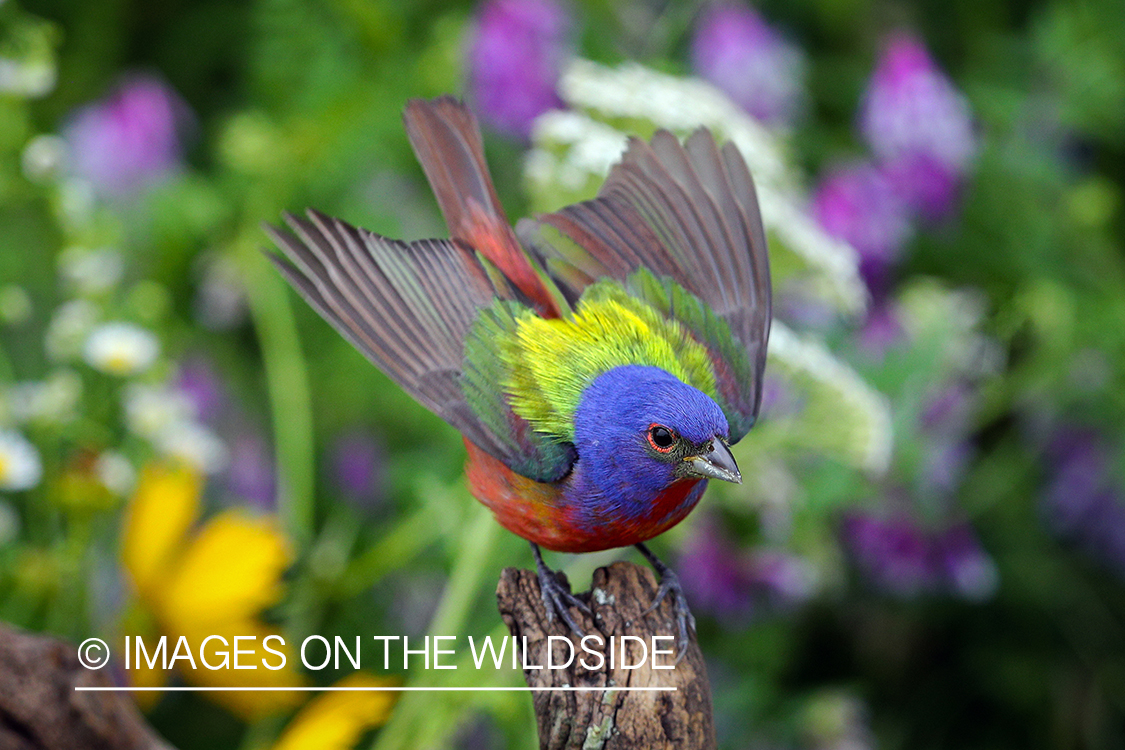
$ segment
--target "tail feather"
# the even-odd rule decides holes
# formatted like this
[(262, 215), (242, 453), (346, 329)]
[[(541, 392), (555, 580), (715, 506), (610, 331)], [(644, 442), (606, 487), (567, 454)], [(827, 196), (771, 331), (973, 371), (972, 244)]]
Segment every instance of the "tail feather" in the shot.
[(404, 114), (406, 130), (414, 151), (430, 183), (454, 239), (464, 242), (479, 252), (502, 272), (521, 293), (545, 315), (555, 317), (559, 315), (558, 303), (520, 245), (499, 201), (485, 161), (481, 134), (475, 117), (463, 104), (448, 95), (430, 101), (415, 99), (408, 102)]

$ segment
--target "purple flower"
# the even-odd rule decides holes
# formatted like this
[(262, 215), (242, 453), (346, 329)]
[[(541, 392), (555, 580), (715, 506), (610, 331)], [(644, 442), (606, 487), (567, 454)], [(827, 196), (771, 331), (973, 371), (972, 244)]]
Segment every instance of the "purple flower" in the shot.
[(904, 516), (884, 518), (858, 513), (845, 517), (842, 528), (845, 543), (856, 565), (878, 589), (903, 598), (916, 596), (935, 587), (936, 578), (931, 561), (929, 541), (923, 531), (910, 519)]
[(228, 489), (232, 494), (254, 506), (266, 510), (272, 510), (276, 504), (276, 481), (274, 463), (269, 447), (259, 435), (249, 432), (245, 432), (234, 439), (230, 450), (230, 463), (227, 474)]
[(804, 99), (805, 61), (800, 51), (788, 43), (751, 8), (718, 3), (706, 9), (699, 18), (692, 43), (692, 63), (697, 73), (723, 91), (751, 115), (770, 126), (788, 126), (800, 112)]
[(106, 99), (80, 109), (65, 128), (64, 136), (70, 145), (73, 173), (91, 182), (98, 192), (110, 197), (127, 197), (163, 178), (178, 167), (182, 153), (181, 135), (190, 119), (187, 107), (171, 88), (156, 76), (133, 75), (122, 82)]
[(368, 511), (378, 505), (384, 496), (385, 463), (382, 448), (372, 435), (363, 431), (355, 430), (337, 439), (332, 449), (330, 461), (334, 480), (346, 499), (362, 510)]
[(206, 424), (214, 426), (225, 413), (228, 399), (224, 385), (208, 360), (200, 355), (189, 359), (182, 363), (178, 370), (175, 383), (177, 389), (186, 396), (191, 403), (197, 419)]
[(967, 382), (956, 380), (937, 389), (923, 405), (920, 417), (920, 428), (926, 449), (920, 479), (923, 490), (940, 495), (949, 495), (956, 489), (974, 452), (973, 443), (966, 437), (975, 405), (975, 393)]
[(1057, 431), (1046, 450), (1051, 467), (1044, 497), (1044, 509), (1048, 523), (1062, 536), (1070, 537), (1081, 536), (1090, 525), (1090, 520), (1098, 514), (1097, 507), (1106, 502), (1106, 496), (1113, 494), (1109, 474), (1109, 451), (1093, 431), (1064, 427)]
[(771, 373), (764, 375), (760, 411), (764, 418), (773, 419), (778, 419), (793, 415), (799, 412), (803, 406), (802, 400), (797, 393), (787, 386), (785, 381)]
[(937, 221), (949, 215), (956, 204), (960, 194), (960, 178), (957, 173), (931, 156), (915, 152), (882, 164), (882, 172), (903, 198), (904, 202), (914, 211), (929, 221)]
[(947, 78), (935, 65), (922, 42), (910, 34), (899, 32), (890, 37), (878, 62), (861, 109), (860, 126), (867, 143), (885, 166), (888, 176), (912, 208), (929, 216), (940, 216), (948, 212), (956, 197), (956, 188), (977, 148), (968, 103)]
[(761, 549), (750, 551), (740, 549), (718, 529), (714, 522), (709, 520), (698, 524), (693, 535), (686, 545), (677, 567), (685, 589), (691, 592), (692, 606), (731, 624), (744, 623), (763, 609), (785, 609), (805, 601), (812, 593), (811, 577), (805, 564), (797, 557), (778, 551)]
[(961, 522), (938, 534), (934, 540), (934, 552), (938, 569), (945, 579), (946, 585), (952, 592), (970, 601), (983, 601), (992, 597), (998, 587), (998, 574), (994, 562), (981, 546), (975, 532), (969, 524)]
[(951, 439), (943, 435), (928, 446), (921, 472), (921, 485), (924, 491), (933, 494), (949, 496), (957, 489), (975, 452), (973, 444), (967, 439)]
[(757, 591), (776, 609), (788, 609), (809, 599), (813, 592), (813, 580), (808, 566), (801, 558), (778, 550), (759, 549), (751, 552), (750, 563)]
[(874, 306), (870, 308), (862, 328), (859, 332), (859, 347), (874, 360), (881, 361), (889, 350), (903, 340), (905, 333), (899, 318), (897, 309), (891, 300), (883, 299)]
[(985, 600), (994, 593), (997, 585), (997, 575), (994, 563), (980, 545), (971, 526), (966, 523), (959, 523), (937, 530), (924, 528), (905, 514), (883, 517), (856, 512), (844, 518), (842, 529), (844, 541), (856, 565), (877, 589), (901, 598), (910, 598), (926, 593), (947, 593), (974, 601)]
[(805, 330), (826, 332), (834, 328), (839, 323), (839, 310), (820, 293), (809, 286), (804, 280), (798, 278), (784, 284), (780, 289), (775, 289), (773, 297), (774, 315)]
[(1046, 522), (1059, 536), (1074, 543), (1125, 577), (1125, 495), (1112, 474), (1111, 449), (1094, 431), (1067, 426), (1057, 430), (1045, 451), (1051, 469), (1043, 497), (1042, 506)]
[(872, 164), (858, 163), (832, 170), (819, 185), (813, 197), (813, 213), (827, 233), (851, 244), (859, 254), (861, 272), (876, 300), (881, 300), (887, 291), (889, 272), (910, 232), (906, 205), (889, 180)]
[(959, 380), (942, 387), (924, 405), (921, 416), (921, 427), (929, 433), (940, 435), (960, 435), (966, 431), (973, 410), (974, 394), (969, 385), (963, 381)]
[(1091, 555), (1113, 568), (1119, 576), (1125, 577), (1125, 500), (1119, 490), (1102, 493), (1100, 501), (1096, 503), (1090, 517), (1084, 545)]
[(743, 620), (753, 615), (753, 604), (751, 594), (751, 576), (745, 561), (727, 539), (720, 535), (712, 522), (697, 524), (696, 532), (686, 545), (678, 566), (679, 574), (686, 590), (691, 592), (692, 606), (726, 620)]
[(552, 0), (488, 0), (479, 11), (475, 34), (468, 53), (470, 98), (483, 120), (498, 131), (524, 139), (529, 139), (534, 118), (546, 111), (564, 106), (555, 89), (565, 57), (569, 54), (568, 34), (569, 18), (563, 7)]
[(1095, 430), (1066, 423), (1054, 428), (1044, 446), (1044, 454), (1055, 466), (1064, 466), (1073, 462), (1088, 462), (1088, 468), (1097, 467), (1097, 473), (1103, 473), (1108, 467), (1109, 457), (1108, 449)]

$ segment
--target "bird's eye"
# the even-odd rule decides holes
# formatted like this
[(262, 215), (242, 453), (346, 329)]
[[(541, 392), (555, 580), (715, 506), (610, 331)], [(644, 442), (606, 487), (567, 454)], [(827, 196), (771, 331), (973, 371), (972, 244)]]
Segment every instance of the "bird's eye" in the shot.
[(650, 445), (656, 450), (663, 453), (669, 452), (675, 444), (677, 439), (675, 433), (669, 428), (659, 424), (654, 424), (649, 427), (647, 435)]

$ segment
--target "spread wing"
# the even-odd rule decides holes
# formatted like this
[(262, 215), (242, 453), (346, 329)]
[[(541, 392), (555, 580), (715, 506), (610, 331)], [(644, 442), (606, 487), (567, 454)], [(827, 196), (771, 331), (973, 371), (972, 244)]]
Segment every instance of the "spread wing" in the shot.
[(720, 148), (710, 133), (701, 128), (683, 144), (668, 131), (658, 131), (649, 144), (633, 138), (622, 160), (614, 166), (596, 198), (519, 224), (516, 231), (524, 245), (536, 257), (572, 304), (597, 277), (610, 276), (688, 328), (708, 349), (715, 370), (720, 401), (730, 423), (732, 442), (741, 438), (752, 425), (758, 413), (771, 313), (771, 299), (767, 248), (752, 178), (739, 151), (731, 142)]
[(519, 473), (546, 481), (563, 477), (573, 462), (573, 447), (533, 432), (524, 420), (512, 413), (496, 379), (487, 378), (465, 356), (465, 341), (482, 310), (491, 307), (498, 297), (519, 308), (518, 292), (464, 244), (453, 240), (426, 240), (408, 243), (392, 240), (310, 210), (308, 220), (286, 215), (292, 233), (269, 226), (265, 228), (284, 254), (269, 257), (299, 294), (364, 355), (418, 401), (463, 433), (466, 438)]

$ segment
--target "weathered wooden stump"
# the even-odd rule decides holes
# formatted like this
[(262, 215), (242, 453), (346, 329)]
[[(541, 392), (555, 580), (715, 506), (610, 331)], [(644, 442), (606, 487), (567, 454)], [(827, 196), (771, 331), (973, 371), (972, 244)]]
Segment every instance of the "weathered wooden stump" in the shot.
[[(497, 593), (499, 610), (510, 632), (520, 642), (527, 637), (527, 650), (522, 663), (545, 668), (524, 670), (529, 687), (674, 687), (675, 691), (545, 691), (533, 693), (541, 750), (660, 750), (709, 750), (716, 747), (711, 697), (703, 659), (693, 632), (685, 657), (676, 664), (677, 653), (652, 655), (653, 636), (674, 636), (657, 643), (658, 648), (675, 652), (678, 631), (671, 602), (666, 598), (654, 612), (645, 615), (658, 587), (651, 569), (622, 561), (595, 571), (591, 591), (576, 595), (588, 606), (594, 617), (571, 610), (586, 636), (598, 636), (601, 641), (586, 640), (586, 647), (601, 654), (603, 659), (582, 650), (580, 640), (557, 619), (548, 623), (535, 572), (507, 567), (501, 575)], [(587, 661), (584, 666), (576, 657), (567, 669), (545, 669), (548, 646), (555, 664), (566, 663), (570, 648)], [(642, 640), (627, 640), (622, 655), (621, 636), (633, 636)], [(610, 666), (610, 639), (614, 644), (614, 663)], [(625, 668), (643, 661), (642, 667)]]
[(79, 664), (75, 645), (51, 637), (29, 634), (0, 622), (0, 750), (171, 750), (146, 723), (128, 695), (108, 692), (77, 692), (76, 686), (107, 686), (111, 684), (101, 672), (88, 670)]

